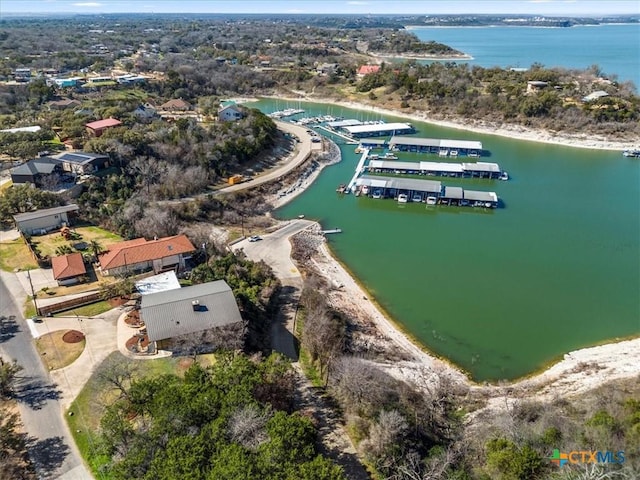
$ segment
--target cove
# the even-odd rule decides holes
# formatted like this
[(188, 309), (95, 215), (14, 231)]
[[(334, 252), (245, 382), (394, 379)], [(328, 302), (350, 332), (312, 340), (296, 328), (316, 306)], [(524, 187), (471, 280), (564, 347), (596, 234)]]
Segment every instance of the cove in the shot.
[[(500, 209), (486, 211), (469, 208), (440, 206), (428, 209), (422, 204), (399, 204), (392, 200), (380, 200), (336, 194), (336, 187), (350, 179), (359, 158), (354, 145), (341, 145), (342, 163), (326, 168), (310, 188), (275, 213), (281, 219), (302, 215), (319, 221), (324, 228), (340, 227), (344, 233), (329, 237), (329, 247), (391, 317), (404, 330), (427, 349), (464, 369), (474, 381), (512, 380), (540, 370), (569, 351), (640, 334), (640, 160), (623, 157), (619, 151), (588, 150), (524, 141), (445, 128), (412, 121), (420, 137), (480, 140), (491, 155), (482, 160), (498, 163), (511, 177), (510, 181), (441, 178), (442, 184), (496, 192), (504, 204)], [(285, 108), (305, 108), (304, 116), (329, 115), (366, 120), (402, 121), (401, 117), (382, 116), (377, 113), (321, 104), (264, 100), (249, 105), (267, 113)], [(435, 158), (407, 153), (401, 159), (439, 161)]]

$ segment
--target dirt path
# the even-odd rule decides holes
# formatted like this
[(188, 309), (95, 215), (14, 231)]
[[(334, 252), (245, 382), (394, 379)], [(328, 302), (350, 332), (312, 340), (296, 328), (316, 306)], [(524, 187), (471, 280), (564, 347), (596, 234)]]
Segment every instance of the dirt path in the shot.
[(359, 461), (356, 450), (345, 431), (345, 427), (337, 406), (333, 405), (324, 388), (312, 386), (302, 371), (299, 362), (293, 364), (297, 372), (296, 410), (312, 413), (316, 422), (321, 442), (321, 452), (343, 468), (346, 476), (350, 480), (367, 480), (371, 478), (366, 470)]

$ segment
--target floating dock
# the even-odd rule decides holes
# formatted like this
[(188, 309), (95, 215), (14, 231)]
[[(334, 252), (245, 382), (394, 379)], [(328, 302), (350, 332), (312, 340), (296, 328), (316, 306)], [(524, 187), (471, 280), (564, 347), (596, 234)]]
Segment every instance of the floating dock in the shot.
[(373, 124), (366, 124), (341, 127), (345, 132), (355, 138), (374, 137), (393, 135), (402, 135), (414, 133), (416, 132), (415, 128), (409, 123), (377, 123)]
[(321, 233), (324, 234), (333, 234), (342, 233), (342, 231), (340, 228), (336, 228), (334, 229), (322, 230)]
[(443, 187), (442, 183), (438, 181), (392, 177), (374, 176), (363, 175), (356, 180), (356, 186), (363, 194), (373, 198), (391, 198), (400, 201), (421, 202), (434, 205), (466, 206), (488, 208), (497, 208), (499, 201), (496, 192), (489, 192), (463, 189), (459, 187)]
[(369, 161), (366, 170), (371, 173), (384, 173), (407, 174), (435, 176), (465, 178), (474, 178), (505, 179), (505, 174), (497, 163), (482, 162), (468, 163), (421, 162), (411, 162), (388, 160), (374, 160)]
[(461, 155), (472, 157), (478, 157), (482, 154), (483, 148), (482, 142), (478, 141), (472, 141), (408, 137), (401, 138), (393, 136), (388, 143), (389, 149), (393, 151), (404, 151), (420, 153), (431, 153), (436, 154), (442, 157), (454, 157)]

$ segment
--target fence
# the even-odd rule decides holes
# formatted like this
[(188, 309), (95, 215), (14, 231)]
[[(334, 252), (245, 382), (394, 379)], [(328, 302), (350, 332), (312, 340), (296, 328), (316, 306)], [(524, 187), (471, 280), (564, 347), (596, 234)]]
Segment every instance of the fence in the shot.
[(76, 307), (95, 303), (103, 299), (101, 292), (93, 292), (76, 298), (65, 300), (60, 302), (42, 306), (38, 306), (38, 314), (43, 316), (67, 310)]

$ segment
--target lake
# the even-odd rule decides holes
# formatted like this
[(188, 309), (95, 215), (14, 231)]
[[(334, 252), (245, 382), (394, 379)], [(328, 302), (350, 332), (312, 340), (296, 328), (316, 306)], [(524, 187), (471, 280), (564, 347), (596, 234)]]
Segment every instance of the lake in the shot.
[(612, 25), (582, 26), (563, 28), (519, 27), (414, 27), (411, 31), (424, 41), (433, 40), (450, 46), (475, 58), (468, 63), (485, 67), (497, 66), (527, 68), (536, 62), (548, 67), (560, 66), (570, 68), (585, 69), (596, 63), (607, 76), (617, 75), (620, 81), (633, 81), (636, 88), (640, 87), (640, 24)]

